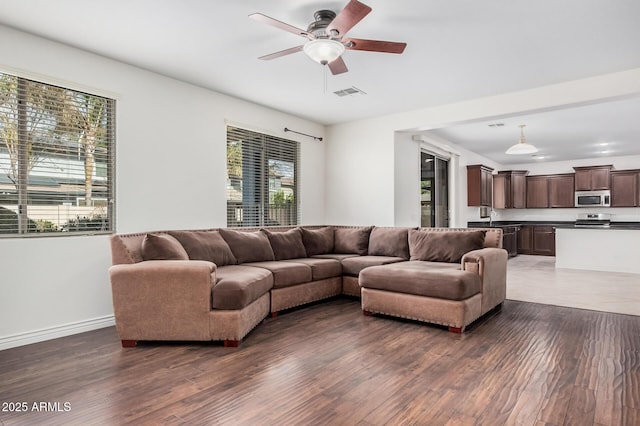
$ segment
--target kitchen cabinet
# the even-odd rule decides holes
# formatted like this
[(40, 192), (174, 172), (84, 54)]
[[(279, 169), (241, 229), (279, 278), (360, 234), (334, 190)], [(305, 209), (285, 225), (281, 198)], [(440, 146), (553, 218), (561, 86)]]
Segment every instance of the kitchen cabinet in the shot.
[(548, 225), (522, 225), (517, 234), (517, 241), (518, 253), (533, 255), (542, 255), (555, 256), (555, 227)]
[(492, 175), (493, 169), (483, 165), (469, 165), (467, 168), (467, 188), (468, 206), (483, 206), (492, 207), (492, 191), (493, 179)]
[(545, 208), (549, 207), (548, 200), (548, 180), (547, 176), (526, 176), (526, 208)]
[(574, 174), (558, 174), (554, 175), (526, 176), (526, 204), (527, 208), (567, 208), (574, 207)]
[(499, 209), (526, 208), (526, 176), (529, 171), (500, 171), (497, 175), (493, 175), (493, 207)]
[(611, 188), (610, 175), (613, 165), (603, 165), (601, 166), (574, 167), (575, 173), (575, 191), (602, 190), (607, 190)]
[(623, 171), (617, 171), (611, 172), (611, 207), (635, 207), (640, 205), (640, 183), (639, 185), (640, 174), (640, 170), (627, 170)]
[(548, 176), (548, 194), (549, 198), (548, 202), (548, 206), (552, 208), (569, 208), (574, 207), (575, 200), (574, 199), (574, 174), (559, 174), (557, 175), (552, 175)]
[(502, 226), (503, 234), (503, 247), (508, 253), (509, 257), (517, 256), (518, 252), (518, 248), (517, 235), (519, 227), (515, 226)]

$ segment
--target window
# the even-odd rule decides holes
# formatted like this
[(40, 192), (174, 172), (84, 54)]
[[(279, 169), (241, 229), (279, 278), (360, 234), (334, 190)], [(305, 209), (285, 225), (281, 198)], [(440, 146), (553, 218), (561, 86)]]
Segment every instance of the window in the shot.
[(449, 227), (448, 178), (448, 160), (428, 152), (422, 151), (421, 154), (421, 227)]
[(297, 175), (298, 169), (299, 144), (296, 142), (234, 127), (227, 126), (227, 226), (252, 226), (297, 225), (299, 216)]
[(114, 100), (39, 82), (0, 72), (0, 236), (23, 235), (59, 235), (84, 233), (111, 232), (114, 227), (113, 179), (114, 159)]

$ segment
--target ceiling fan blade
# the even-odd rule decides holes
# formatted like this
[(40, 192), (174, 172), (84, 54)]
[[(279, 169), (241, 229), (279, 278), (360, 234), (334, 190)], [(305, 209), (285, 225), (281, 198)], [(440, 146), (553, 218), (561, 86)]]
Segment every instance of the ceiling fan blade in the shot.
[(336, 59), (328, 64), (328, 66), (333, 75), (344, 73), (348, 71), (348, 69), (342, 57), (341, 56)]
[[(356, 0), (351, 0), (342, 11), (340, 11), (333, 21), (332, 21), (327, 28), (327, 33), (336, 36), (343, 36), (354, 26), (359, 22), (368, 14), (373, 10), (370, 7)], [(338, 34), (332, 34), (336, 32)]]
[(259, 57), (258, 59), (265, 60), (270, 60), (274, 59), (294, 53), (298, 52), (303, 50), (303, 45), (299, 45), (301, 46), (298, 46), (287, 49), (277, 52)]
[(249, 14), (249, 18), (272, 26), (283, 30), (303, 37), (310, 38), (315, 38), (315, 36), (302, 29), (296, 27), (275, 19), (260, 13), (255, 13), (250, 15)]
[(377, 52), (401, 54), (405, 49), (406, 43), (386, 41), (372, 40), (352, 38), (342, 40), (345, 45), (346, 49)]

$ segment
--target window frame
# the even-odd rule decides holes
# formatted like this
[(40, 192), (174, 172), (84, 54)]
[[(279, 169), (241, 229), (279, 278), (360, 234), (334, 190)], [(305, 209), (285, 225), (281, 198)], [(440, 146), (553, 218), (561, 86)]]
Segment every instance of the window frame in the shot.
[[(14, 108), (18, 109), (14, 124), (18, 130), (15, 143), (22, 156), (17, 165), (19, 178), (14, 181), (10, 175), (15, 174), (8, 169), (7, 178), (15, 184), (15, 192), (5, 192), (6, 199), (0, 201), (0, 207), (13, 206), (12, 211), (16, 221), (15, 229), (10, 223), (5, 230), (0, 231), (0, 238), (57, 237), (112, 234), (116, 232), (115, 208), (116, 180), (116, 96), (103, 91), (24, 72), (0, 67), (0, 76), (16, 80)], [(70, 144), (72, 133), (80, 134), (80, 127), (69, 127), (62, 131), (57, 130), (58, 119), (47, 118), (47, 134), (38, 150), (28, 154), (39, 159), (30, 167), (24, 163), (24, 151), (33, 148), (33, 139), (25, 132), (26, 126), (31, 126), (31, 132), (38, 127), (31, 122), (32, 117), (24, 116), (23, 110), (35, 111), (39, 106), (33, 107), (25, 92), (21, 93), (17, 86), (26, 84), (46, 90), (58, 90), (72, 100), (78, 115), (86, 119), (89, 112), (81, 109), (79, 99), (83, 98), (88, 104), (92, 101), (102, 102), (102, 112), (94, 127), (101, 134), (92, 145), (83, 145), (79, 138), (77, 145)], [(87, 151), (91, 151), (92, 161), (92, 178), (88, 184), (82, 172), (85, 183), (84, 192), (77, 189), (83, 186), (77, 183), (67, 184), (67, 190), (62, 189), (63, 182), (79, 172), (67, 171), (67, 176), (62, 176), (63, 166), (83, 162)], [(31, 174), (39, 163), (39, 171), (52, 181), (57, 180), (59, 191), (44, 191), (29, 180), (37, 180), (38, 172)], [(92, 212), (80, 210), (80, 199), (86, 199), (87, 193), (101, 205), (92, 205)], [(7, 166), (11, 159), (10, 149), (6, 138), (0, 138), (0, 151), (7, 156)], [(48, 206), (64, 213), (29, 213), (37, 210), (36, 206)], [(12, 106), (6, 103), (0, 105), (3, 114), (10, 115)], [(77, 150), (77, 155), (68, 154), (72, 148)], [(17, 204), (5, 201), (13, 198), (17, 199)], [(57, 100), (51, 103), (57, 106), (63, 104)], [(46, 176), (47, 166), (52, 175)], [(66, 138), (60, 136), (67, 131)], [(50, 165), (42, 166), (46, 161)], [(59, 142), (64, 139), (67, 143)]]
[[(231, 227), (295, 226), (300, 223), (299, 182), (300, 156), (300, 142), (230, 124), (226, 125), (226, 209), (227, 215), (226, 226)], [(244, 145), (234, 154), (231, 150), (238, 142)], [(251, 166), (247, 168), (245, 173), (246, 161), (250, 162)], [(283, 185), (283, 179), (293, 180)]]

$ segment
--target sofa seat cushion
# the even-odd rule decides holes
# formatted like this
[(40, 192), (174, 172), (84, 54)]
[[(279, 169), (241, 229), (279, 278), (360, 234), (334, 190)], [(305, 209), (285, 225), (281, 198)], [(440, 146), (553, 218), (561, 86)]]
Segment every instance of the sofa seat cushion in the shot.
[(304, 264), (284, 261), (268, 261), (264, 262), (259, 262), (247, 263), (243, 265), (264, 269), (271, 272), (273, 276), (273, 288), (278, 288), (287, 287), (312, 281), (312, 271), (310, 266)]
[(268, 292), (273, 286), (273, 276), (269, 270), (240, 265), (229, 265), (218, 267), (215, 273), (216, 281), (212, 288), (213, 309), (233, 310), (241, 309), (247, 306)]
[(446, 268), (438, 269), (414, 263), (410, 261), (396, 264), (373, 266), (362, 270), (359, 276), (359, 283), (361, 287), (380, 290), (459, 301), (464, 300), (480, 292), (481, 286), (479, 275), (473, 272)]
[(313, 258), (324, 259), (333, 259), (342, 262), (343, 259), (354, 257), (358, 257), (358, 255), (354, 254), (342, 254), (332, 253), (328, 253), (326, 254), (315, 255), (311, 257)]
[(285, 261), (288, 262), (301, 263), (311, 267), (313, 281), (336, 277), (340, 277), (342, 274), (342, 266), (339, 260), (332, 259), (310, 258), (298, 258)]
[(382, 265), (400, 262), (404, 262), (406, 260), (400, 257), (380, 256), (360, 256), (356, 257), (350, 257), (342, 260), (343, 275), (357, 276), (364, 268), (372, 266)]

